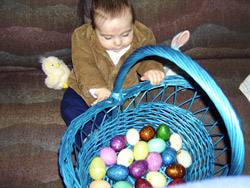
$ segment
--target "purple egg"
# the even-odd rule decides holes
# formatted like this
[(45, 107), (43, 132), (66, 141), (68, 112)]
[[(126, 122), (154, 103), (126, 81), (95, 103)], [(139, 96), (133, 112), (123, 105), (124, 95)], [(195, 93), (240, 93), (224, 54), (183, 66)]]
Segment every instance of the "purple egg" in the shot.
[(146, 160), (140, 160), (133, 162), (129, 167), (129, 172), (130, 176), (136, 179), (142, 177), (146, 173), (148, 168), (148, 164)]
[(118, 135), (113, 138), (112, 139), (110, 142), (110, 147), (116, 151), (120, 151), (126, 147), (127, 141), (126, 137), (123, 135)]
[(177, 154), (176, 150), (172, 148), (168, 148), (164, 150), (161, 155), (162, 157), (162, 163), (167, 166), (168, 166), (176, 162), (176, 158)]

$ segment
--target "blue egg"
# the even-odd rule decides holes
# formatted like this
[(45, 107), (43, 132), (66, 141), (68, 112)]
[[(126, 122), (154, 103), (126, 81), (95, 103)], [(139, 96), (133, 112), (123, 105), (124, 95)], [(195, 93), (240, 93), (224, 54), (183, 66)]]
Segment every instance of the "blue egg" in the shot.
[(106, 175), (111, 179), (115, 181), (120, 181), (125, 180), (128, 176), (129, 172), (128, 168), (122, 165), (115, 165), (111, 167), (107, 170)]
[(164, 150), (161, 155), (162, 157), (162, 163), (167, 166), (168, 166), (176, 162), (176, 158), (177, 154), (176, 150), (172, 148), (168, 148)]

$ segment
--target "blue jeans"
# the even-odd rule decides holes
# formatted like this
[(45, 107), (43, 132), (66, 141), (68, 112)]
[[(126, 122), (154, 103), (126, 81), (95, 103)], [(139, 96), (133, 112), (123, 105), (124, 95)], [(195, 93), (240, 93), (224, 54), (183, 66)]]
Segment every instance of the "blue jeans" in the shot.
[[(72, 88), (68, 88), (65, 92), (63, 98), (61, 102), (61, 115), (67, 126), (69, 126), (72, 120), (79, 116), (80, 115), (85, 112), (90, 108), (80, 95), (77, 94)], [(77, 134), (75, 138), (76, 139), (76, 143), (80, 148), (82, 144), (82, 142), (86, 137), (87, 135), (91, 133), (92, 124), (87, 122), (83, 128), (83, 130), (85, 134), (82, 134), (82, 138), (81, 140), (80, 131)], [(103, 113), (99, 114), (98, 115), (95, 122), (98, 126), (100, 124), (103, 118)]]

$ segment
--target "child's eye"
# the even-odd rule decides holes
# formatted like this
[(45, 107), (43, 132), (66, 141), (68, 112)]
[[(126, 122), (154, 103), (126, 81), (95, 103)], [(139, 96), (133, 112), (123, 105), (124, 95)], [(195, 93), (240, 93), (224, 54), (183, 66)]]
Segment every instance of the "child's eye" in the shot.
[(111, 40), (113, 38), (111, 37), (103, 37), (107, 40)]
[(122, 37), (128, 37), (129, 35), (129, 33), (125, 33), (127, 34), (123, 34)]

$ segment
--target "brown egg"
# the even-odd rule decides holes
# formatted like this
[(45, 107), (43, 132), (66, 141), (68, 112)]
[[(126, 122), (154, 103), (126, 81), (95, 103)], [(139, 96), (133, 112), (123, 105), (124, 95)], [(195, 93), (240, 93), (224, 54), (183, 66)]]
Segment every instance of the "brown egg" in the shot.
[(166, 168), (165, 172), (167, 176), (173, 179), (179, 179), (184, 177), (186, 173), (186, 171), (184, 167), (180, 164), (176, 164), (178, 163), (170, 165)]
[(153, 137), (154, 139), (155, 133), (155, 129), (151, 126), (146, 126), (142, 128), (140, 132), (140, 138), (145, 141), (148, 141), (152, 139)]

